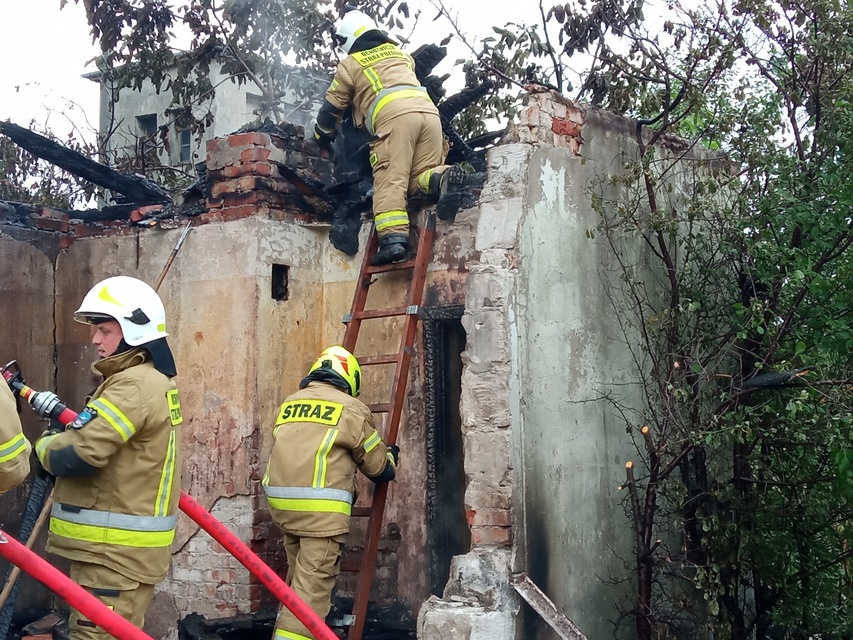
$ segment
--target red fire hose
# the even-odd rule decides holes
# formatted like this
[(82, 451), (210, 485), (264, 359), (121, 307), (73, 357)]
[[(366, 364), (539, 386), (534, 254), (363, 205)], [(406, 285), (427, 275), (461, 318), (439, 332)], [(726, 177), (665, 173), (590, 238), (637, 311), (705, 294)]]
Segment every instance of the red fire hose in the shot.
[(70, 605), (111, 635), (122, 640), (153, 640), (150, 636), (107, 607), (98, 599), (83, 589), (46, 561), (6, 533), (0, 530), (0, 555), (52, 590)]
[(278, 575), (228, 529), (183, 490), (179, 502), (179, 508), (238, 560), (272, 592), (318, 640), (338, 640), (337, 636), (325, 624), (296, 594), (291, 588), (280, 579)]
[[(238, 560), (270, 590), (318, 640), (338, 640), (337, 636), (325, 624), (296, 594), (293, 590), (280, 579), (278, 575), (229, 530), (183, 490), (179, 502), (179, 508)], [(11, 363), (3, 368), (3, 376), (9, 383), (14, 383), (17, 393), (31, 404), (38, 403), (38, 394), (21, 381), (18, 368), (10, 369)], [(40, 392), (45, 397), (50, 396), (50, 404), (45, 401), (45, 405), (64, 426), (77, 419), (78, 414), (58, 401), (54, 393)], [(128, 638), (149, 636), (127, 636)], [(90, 617), (93, 621), (97, 622), (96, 618)]]

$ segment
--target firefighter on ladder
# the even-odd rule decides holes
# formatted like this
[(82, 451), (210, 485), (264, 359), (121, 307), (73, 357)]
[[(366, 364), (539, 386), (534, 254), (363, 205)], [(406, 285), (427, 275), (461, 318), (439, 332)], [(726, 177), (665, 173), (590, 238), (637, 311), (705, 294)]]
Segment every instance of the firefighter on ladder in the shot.
[[(287, 581), (293, 590), (323, 620), (331, 608), (330, 598), (339, 570), (340, 557), (356, 496), (356, 469), (360, 469), (374, 484), (394, 480), (399, 450), (394, 444), (387, 447), (374, 427), (371, 410), (358, 399), (361, 383), (360, 367), (355, 357), (342, 347), (332, 346), (323, 351), (300, 384), (300, 390), (288, 397), (281, 406), (273, 433), (274, 445), (263, 482), (273, 520), (283, 530), (288, 569)], [(312, 636), (290, 611), (283, 607), (276, 622), (274, 639), (309, 640)]]
[(21, 483), (28, 475), (30, 468), (29, 455), (31, 451), (31, 445), (22, 433), (22, 426), (17, 411), (15, 399), (9, 387), (0, 379), (0, 493), (6, 492)]
[(348, 107), (352, 107), (354, 124), (375, 136), (370, 144), (370, 159), (374, 181), (373, 210), (375, 227), (379, 238), (379, 248), (372, 261), (375, 266), (405, 260), (409, 243), (409, 219), (407, 211), (407, 197), (420, 191), (438, 201), (436, 212), (439, 219), (450, 220), (456, 215), (467, 186), (467, 174), (461, 167), (444, 165), (446, 151), (438, 110), (415, 75), (413, 58), (406, 53), (363, 12), (351, 9), (336, 25), (335, 40), (346, 56), (338, 65), (314, 126), (315, 139), (324, 147), (330, 148), (341, 117)]
[[(183, 421), (174, 377), (175, 363), (166, 339), (164, 306), (154, 289), (138, 279), (119, 275), (100, 282), (88, 292), (73, 319), (91, 325), (92, 340), (101, 359), (92, 365), (93, 371), (105, 377), (77, 419), (61, 432), (45, 432), (34, 444), (39, 461), (56, 479), (47, 550), (70, 560), (70, 578), (140, 629), (156, 584), (166, 576), (170, 562), (180, 490), (180, 449), (178, 427)], [(69, 620), (71, 640), (88, 640), (112, 638), (74, 609)]]

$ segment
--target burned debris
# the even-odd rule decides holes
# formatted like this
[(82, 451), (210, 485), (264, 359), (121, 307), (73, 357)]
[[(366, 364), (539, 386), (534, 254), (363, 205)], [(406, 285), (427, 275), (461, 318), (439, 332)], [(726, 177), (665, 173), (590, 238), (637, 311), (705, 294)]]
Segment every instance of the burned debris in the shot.
[[(253, 177), (250, 184), (244, 179), (236, 190), (215, 184), (238, 178), (226, 168), (206, 166), (203, 162), (196, 165), (197, 180), (174, 199), (169, 192), (144, 176), (120, 172), (11, 122), (0, 122), (0, 132), (26, 151), (110, 192), (112, 202), (95, 208), (62, 212), (72, 219), (88, 223), (128, 220), (143, 226), (150, 226), (165, 218), (199, 215), (207, 210), (262, 201), (270, 206), (286, 208), (325, 224), (331, 224), (330, 241), (339, 250), (349, 255), (356, 255), (363, 214), (370, 211), (373, 191), (369, 152), (370, 134), (354, 126), (350, 118), (345, 117), (333, 146), (334, 157), (323, 162), (323, 154), (315, 144), (306, 140), (303, 128), (289, 123), (254, 123), (239, 130), (244, 133), (256, 132), (269, 134), (284, 150), (283, 160), (271, 162), (271, 175)], [(502, 130), (466, 140), (451, 122), (463, 110), (488, 94), (494, 88), (489, 81), (467, 87), (446, 99), (443, 83), (448, 76), (437, 76), (432, 73), (437, 64), (447, 56), (446, 48), (435, 45), (426, 45), (413, 52), (419, 79), (438, 108), (444, 133), (449, 143), (448, 164), (467, 163), (474, 171), (470, 190), (463, 199), (462, 209), (475, 204), (485, 170), (485, 151), (503, 136)], [(30, 220), (39, 216), (43, 208), (22, 203), (2, 202), (2, 211), (9, 222), (31, 227)], [(319, 161), (308, 162), (295, 150), (295, 141)], [(247, 192), (258, 192), (247, 200)]]

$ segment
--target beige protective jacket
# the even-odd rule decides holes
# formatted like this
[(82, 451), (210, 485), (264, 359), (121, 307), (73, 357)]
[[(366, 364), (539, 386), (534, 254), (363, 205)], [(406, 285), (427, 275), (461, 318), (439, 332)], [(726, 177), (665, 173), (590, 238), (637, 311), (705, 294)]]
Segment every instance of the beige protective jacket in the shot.
[(438, 110), (415, 75), (415, 64), (411, 56), (399, 49), (397, 45), (386, 43), (373, 48), (351, 54), (339, 63), (334, 77), (325, 97), (333, 105), (342, 111), (352, 104), (355, 126), (366, 128), (372, 134), (379, 134), (384, 123), (402, 113), (420, 112), (438, 114)]
[(7, 491), (22, 482), (28, 475), (30, 468), (29, 454), (32, 448), (29, 442), (22, 433), (22, 428), (13, 394), (4, 380), (0, 377), (0, 493)]
[(353, 504), (356, 496), (356, 468), (371, 478), (379, 476), (391, 459), (388, 449), (375, 429), (369, 407), (332, 385), (321, 382), (311, 382), (307, 387), (288, 397), (281, 406), (273, 433), (275, 441), (263, 482), (273, 520), (287, 533), (307, 537), (327, 537), (347, 533)]
[(106, 377), (80, 415), (92, 410), (96, 415), (81, 427), (70, 426), (64, 432), (43, 436), (36, 443), (36, 453), (47, 470), (57, 476), (47, 550), (73, 560), (104, 565), (131, 579), (148, 584), (155, 584), (164, 578), (169, 566), (179, 498), (181, 461), (178, 428), (182, 421), (178, 392), (173, 380), (156, 370), (147, 351), (138, 348), (97, 361), (92, 369)]

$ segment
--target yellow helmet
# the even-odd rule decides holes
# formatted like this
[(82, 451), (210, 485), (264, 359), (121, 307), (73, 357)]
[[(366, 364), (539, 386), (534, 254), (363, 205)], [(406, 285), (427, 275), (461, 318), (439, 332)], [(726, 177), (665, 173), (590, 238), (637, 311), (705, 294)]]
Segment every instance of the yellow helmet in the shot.
[(340, 346), (332, 346), (325, 349), (309, 369), (308, 376), (321, 369), (328, 369), (342, 379), (345, 383), (351, 396), (356, 397), (360, 394), (361, 380), (361, 368), (355, 356), (347, 350)]

